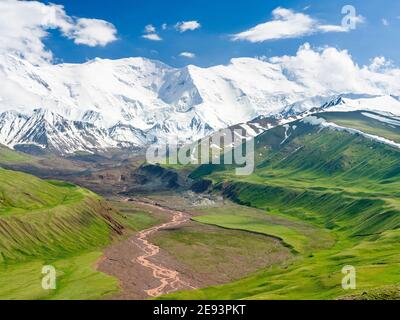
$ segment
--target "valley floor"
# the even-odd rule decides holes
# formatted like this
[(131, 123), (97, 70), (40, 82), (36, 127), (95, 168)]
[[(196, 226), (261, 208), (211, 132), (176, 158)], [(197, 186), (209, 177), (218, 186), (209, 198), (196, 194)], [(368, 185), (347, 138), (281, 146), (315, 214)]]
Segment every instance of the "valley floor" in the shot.
[(151, 243), (148, 238), (161, 229), (170, 228), (178, 228), (189, 220), (189, 215), (183, 212), (166, 209), (147, 200), (140, 201), (126, 198), (121, 200), (121, 202), (126, 202), (125, 207), (131, 206), (160, 217), (164, 222), (139, 232), (136, 232), (125, 240), (117, 243), (106, 249), (104, 256), (98, 264), (97, 270), (106, 273), (119, 279), (122, 288), (122, 292), (112, 297), (114, 299), (145, 299), (151, 297), (155, 297), (178, 290), (191, 289), (195, 288), (194, 280), (190, 278), (190, 269), (185, 273), (177, 271), (179, 268), (175, 263), (163, 255), (159, 247)]
[[(55, 258), (40, 259), (14, 264), (5, 264), (0, 270), (0, 298), (5, 299), (146, 299), (154, 298), (171, 299), (327, 299), (343, 298), (358, 299), (362, 293), (365, 298), (396, 297), (400, 289), (392, 280), (399, 278), (400, 262), (396, 247), (400, 236), (399, 232), (391, 231), (376, 239), (370, 239), (357, 244), (336, 232), (297, 218), (275, 212), (242, 206), (216, 196), (204, 197), (187, 192), (181, 194), (161, 193), (145, 198), (110, 198), (109, 203), (121, 214), (112, 216), (126, 227), (124, 235), (116, 237), (111, 245), (98, 243), (90, 248)], [(57, 267), (58, 289), (49, 293), (39, 288), (42, 276), (39, 271), (45, 263)], [(358, 290), (351, 292), (341, 289), (341, 267), (347, 264), (356, 265), (358, 274)]]
[[(177, 291), (190, 290), (226, 283), (240, 279), (259, 270), (276, 265), (284, 264), (293, 257), (291, 250), (283, 245), (282, 241), (266, 235), (246, 231), (222, 229), (219, 227), (202, 224), (195, 221), (200, 212), (194, 212), (194, 207), (185, 205), (186, 199), (175, 196), (162, 196), (151, 199), (123, 199), (119, 201), (128, 213), (129, 207), (146, 212), (151, 216), (158, 217), (160, 224), (133, 234), (126, 239), (107, 248), (103, 257), (97, 265), (98, 270), (119, 279), (121, 292), (107, 298), (114, 299), (145, 299), (157, 297)], [(172, 205), (181, 209), (169, 209)]]

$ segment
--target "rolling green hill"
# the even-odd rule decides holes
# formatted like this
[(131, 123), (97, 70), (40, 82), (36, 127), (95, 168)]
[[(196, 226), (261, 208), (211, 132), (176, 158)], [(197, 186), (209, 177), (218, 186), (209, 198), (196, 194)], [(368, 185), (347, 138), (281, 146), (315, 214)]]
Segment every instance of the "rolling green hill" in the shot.
[[(250, 299), (332, 299), (353, 294), (357, 296), (365, 291), (374, 292), (385, 286), (400, 288), (400, 251), (396, 244), (400, 239), (400, 149), (365, 134), (374, 135), (394, 141), (399, 141), (400, 131), (395, 119), (383, 116), (377, 120), (376, 115), (367, 115), (363, 112), (338, 113), (321, 113), (314, 117), (363, 132), (328, 126), (321, 126), (311, 122), (300, 120), (268, 131), (255, 138), (256, 170), (251, 176), (236, 176), (232, 166), (203, 165), (194, 170), (191, 175), (195, 180), (207, 179), (213, 182), (213, 192), (217, 192), (243, 206), (224, 211), (210, 209), (196, 221), (228, 228), (269, 234), (279, 238), (298, 252), (298, 258), (287, 269), (278, 268), (266, 270), (242, 280), (227, 285), (190, 292), (177, 293), (167, 298)], [(341, 288), (342, 268), (346, 265), (353, 265), (357, 271), (357, 290), (349, 292)], [(260, 211), (255, 215), (249, 213), (246, 207), (252, 207)], [(321, 245), (315, 245), (315, 233)]]
[[(91, 299), (98, 298), (118, 290), (118, 284), (115, 279), (95, 271), (94, 266), (102, 254), (101, 249), (108, 244), (121, 232), (122, 227), (115, 218), (116, 213), (99, 197), (89, 191), (67, 183), (52, 181), (45, 181), (26, 174), (0, 169), (0, 299)], [(51, 265), (55, 267), (57, 272), (57, 290), (46, 291), (41, 288), (42, 270), (43, 265)]]

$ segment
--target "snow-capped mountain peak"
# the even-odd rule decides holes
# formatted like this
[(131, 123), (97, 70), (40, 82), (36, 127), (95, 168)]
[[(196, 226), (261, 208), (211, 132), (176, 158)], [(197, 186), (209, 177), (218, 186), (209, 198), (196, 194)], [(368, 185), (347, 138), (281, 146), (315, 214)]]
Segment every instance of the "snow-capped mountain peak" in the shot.
[(173, 68), (161, 62), (142, 58), (129, 58), (117, 60), (95, 59), (82, 64), (65, 64), (36, 66), (12, 55), (1, 55), (0, 61), (0, 143), (10, 146), (29, 145), (52, 149), (60, 153), (71, 153), (77, 151), (93, 152), (115, 148), (142, 147), (149, 143), (166, 140), (172, 135), (177, 136), (182, 141), (193, 141), (222, 128), (249, 121), (260, 116), (290, 117), (318, 108), (329, 110), (360, 109), (377, 110), (400, 114), (400, 102), (398, 98), (386, 94), (384, 89), (380, 95), (367, 92), (356, 95), (343, 94), (321, 84), (312, 90), (290, 70), (272, 62), (249, 58), (232, 59), (230, 64), (204, 68), (190, 65), (183, 68)]

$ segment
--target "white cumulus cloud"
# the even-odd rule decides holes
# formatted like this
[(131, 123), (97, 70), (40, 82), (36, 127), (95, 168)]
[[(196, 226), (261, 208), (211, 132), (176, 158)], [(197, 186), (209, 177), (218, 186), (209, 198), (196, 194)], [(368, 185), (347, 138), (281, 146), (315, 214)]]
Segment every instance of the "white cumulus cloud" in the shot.
[(114, 26), (110, 23), (103, 20), (95, 19), (79, 18), (74, 26), (70, 31), (66, 33), (67, 36), (73, 39), (76, 44), (82, 44), (94, 47), (95, 46), (104, 46), (116, 40), (116, 30)]
[(157, 29), (151, 24), (147, 25), (146, 25), (144, 30), (145, 34), (141, 36), (143, 37), (142, 38), (153, 41), (161, 41), (162, 39), (157, 33)]
[(182, 33), (188, 31), (192, 31), (201, 28), (201, 24), (197, 21), (193, 20), (194, 21), (186, 21), (178, 22), (175, 26), (176, 29)]
[(350, 30), (346, 27), (339, 25), (319, 25), (315, 31), (328, 32), (346, 32)]
[(187, 58), (195, 58), (196, 56), (194, 53), (190, 52), (181, 52), (179, 55), (179, 56)]
[(372, 59), (369, 68), (371, 71), (378, 72), (388, 70), (393, 67), (392, 62), (387, 60), (385, 57), (381, 56), (380, 56)]
[(328, 47), (321, 49), (314, 49), (307, 43), (300, 47), (296, 55), (292, 56), (288, 56), (274, 57), (266, 60), (279, 68), (284, 76), (290, 81), (294, 81), (303, 87), (307, 88), (315, 94), (327, 94), (327, 92), (346, 93), (392, 94), (396, 95), (400, 94), (400, 85), (398, 80), (400, 76), (400, 69), (395, 68), (383, 57), (378, 57), (373, 59), (370, 65), (364, 66), (360, 66), (355, 63), (347, 50), (339, 50), (332, 47)]
[(153, 41), (161, 41), (162, 39), (158, 34), (154, 33), (149, 33), (151, 34), (146, 34), (142, 35), (142, 38)]
[[(351, 30), (348, 27), (339, 25), (329, 25), (321, 24), (319, 21), (304, 13), (299, 13), (289, 9), (279, 7), (272, 11), (272, 15), (273, 19), (264, 23), (256, 25), (256, 26), (250, 29), (233, 35), (231, 40), (245, 40), (253, 43), (286, 38), (294, 38), (321, 32), (346, 32)], [(357, 22), (362, 22), (361, 17), (354, 17), (357, 18)]]
[(59, 29), (62, 35), (72, 40), (77, 44), (82, 44), (92, 46), (103, 46), (117, 39), (116, 35), (117, 31), (113, 25), (103, 20), (82, 18), (77, 18), (69, 16), (62, 5), (46, 4), (35, 1), (0, 0), (0, 54), (13, 54), (28, 60), (33, 63), (38, 64), (46, 63), (52, 61), (52, 53), (45, 46), (43, 41), (48, 35), (48, 30), (53, 29)]
[(145, 27), (145, 32), (148, 33), (154, 33), (156, 32), (156, 28), (151, 24), (147, 25)]

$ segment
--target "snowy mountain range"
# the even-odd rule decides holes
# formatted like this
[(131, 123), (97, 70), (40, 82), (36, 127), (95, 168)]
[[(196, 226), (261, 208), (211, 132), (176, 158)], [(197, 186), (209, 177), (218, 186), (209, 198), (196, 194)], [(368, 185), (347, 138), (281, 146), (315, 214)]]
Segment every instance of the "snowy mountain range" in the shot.
[(375, 110), (400, 116), (400, 97), (387, 94), (387, 88), (378, 84), (356, 92), (351, 92), (322, 83), (317, 86), (310, 86), (308, 80), (297, 77), (279, 64), (250, 58), (233, 59), (230, 64), (204, 68), (189, 65), (183, 68), (173, 68), (157, 61), (140, 58), (109, 60), (96, 59), (83, 64), (62, 64), (37, 66), (11, 55), (2, 55), (0, 61), (0, 143), (13, 148), (19, 148), (29, 146), (52, 151), (61, 154), (70, 154), (78, 151), (103, 152), (111, 149), (140, 148), (152, 143), (161, 142), (176, 135), (183, 143), (199, 139), (217, 130), (262, 117), (269, 117), (284, 120), (309, 114), (322, 109), (336, 111), (365, 110)]

